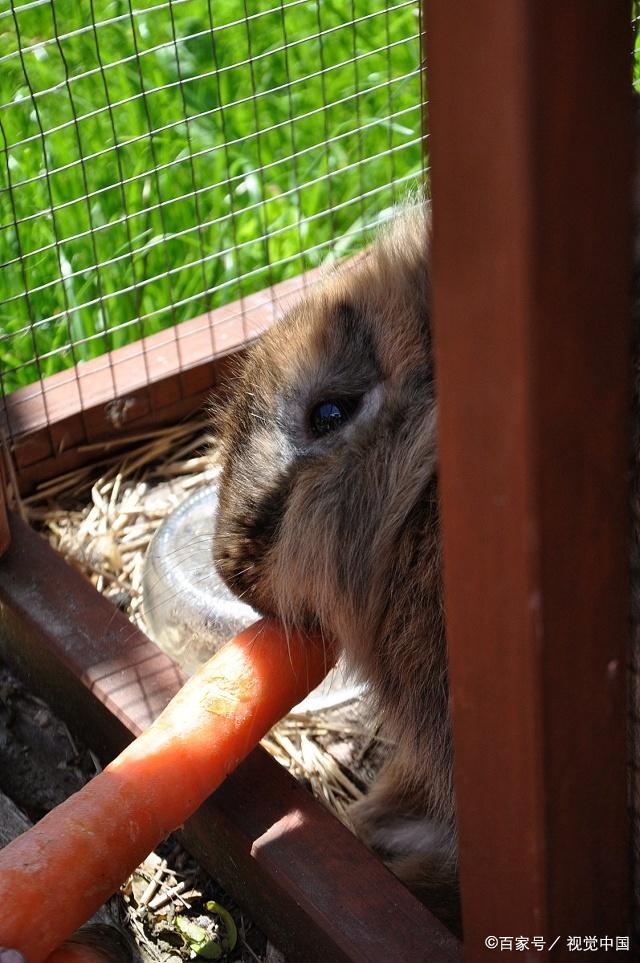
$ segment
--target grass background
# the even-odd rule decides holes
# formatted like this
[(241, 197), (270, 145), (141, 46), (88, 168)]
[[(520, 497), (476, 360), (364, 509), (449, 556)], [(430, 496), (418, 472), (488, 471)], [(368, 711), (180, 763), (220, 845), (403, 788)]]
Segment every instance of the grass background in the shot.
[(0, 0), (0, 379), (4, 392), (247, 294), (363, 244), (371, 223), (412, 185), (421, 169), (419, 56), (417, 2), (394, 0), (273, 0), (173, 0), (25, 0), (12, 12), (9, 0)]

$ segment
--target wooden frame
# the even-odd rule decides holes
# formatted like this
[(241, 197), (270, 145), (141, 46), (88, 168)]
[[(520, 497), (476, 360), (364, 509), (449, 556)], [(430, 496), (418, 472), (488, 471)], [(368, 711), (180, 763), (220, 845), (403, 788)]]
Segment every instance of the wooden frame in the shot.
[[(630, 384), (629, 300), (631, 123), (628, 8), (623, 3), (471, 0), (463, 6), (444, 0), (423, 0), (428, 45), (434, 221), (433, 300), (439, 407), (444, 552), (465, 945), (467, 963), (500, 958), (484, 939), (541, 936), (558, 960), (569, 959), (567, 936), (629, 933), (628, 824), (626, 808), (625, 673), (628, 626), (628, 534), (627, 485)], [(258, 752), (189, 823), (184, 838), (232, 891), (253, 884), (252, 913), (279, 944), (298, 960), (456, 960), (461, 954), (453, 939), (347, 836)], [(135, 629), (122, 647), (123, 618), (14, 519), (14, 539), (0, 565), (0, 637), (4, 656), (26, 675), (72, 720), (91, 720), (106, 752), (112, 753), (158, 710), (180, 681), (170, 663)], [(272, 301), (292, 295), (294, 281), (215, 314), (214, 325), (230, 323), (228, 340), (212, 349), (208, 323), (193, 322), (111, 355), (124, 381), (106, 379), (104, 364), (93, 363), (6, 398), (3, 412), (14, 442), (20, 485), (27, 492), (41, 480), (90, 460), (87, 445), (179, 417), (196, 407), (225, 373), (228, 357), (273, 318)], [(347, 853), (354, 872), (337, 872), (339, 853)], [(258, 779), (269, 791), (243, 805)], [(385, 900), (401, 915), (388, 927)], [(291, 819), (292, 807), (305, 813), (302, 830)], [(370, 929), (365, 956), (359, 948), (363, 927)], [(284, 830), (281, 838), (267, 835), (275, 820)], [(140, 365), (151, 358), (152, 384)], [(74, 610), (70, 612), (60, 584), (67, 586)], [(376, 878), (366, 891), (355, 881)], [(253, 310), (255, 326), (242, 324)]]
[(4, 475), (2, 461), (2, 452), (0, 449), (0, 558), (5, 553), (9, 546), (11, 537), (10, 535), (9, 522), (6, 501)]
[(432, 181), (434, 201), (433, 291), (439, 410), (445, 581), (466, 960), (496, 959), (496, 951), (483, 945), (487, 936), (543, 935), (555, 959), (574, 959), (565, 942), (570, 935), (628, 935), (630, 906), (626, 742), (626, 675), (628, 635), (630, 381), (631, 371), (631, 184), (632, 136), (629, 8), (624, 4), (514, 0), (509, 3), (427, 1), (425, 11), (429, 47)]

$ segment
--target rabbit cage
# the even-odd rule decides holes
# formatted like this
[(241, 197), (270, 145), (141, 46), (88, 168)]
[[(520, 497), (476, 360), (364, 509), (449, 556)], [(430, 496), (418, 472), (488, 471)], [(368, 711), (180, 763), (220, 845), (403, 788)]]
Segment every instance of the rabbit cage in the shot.
[(185, 837), (200, 861), (231, 889), (293, 960), (478, 960), (593, 951), (631, 956), (630, 820), (627, 806), (628, 484), (632, 122), (630, 60), (632, 10), (624, 4), (429, 0), (282, 0), (255, 8), (243, 0), (11, 0), (0, 9), (0, 179), (0, 379), (6, 512), (0, 525), (0, 652), (71, 722), (95, 733), (95, 746), (111, 755), (152, 719), (181, 682), (171, 662), (19, 519), (19, 505), (50, 492), (60, 479), (90, 478), (98, 460), (198, 411), (212, 392), (224, 392), (233, 358), (317, 278), (323, 264), (358, 252), (399, 201), (426, 180), (433, 199), (433, 332), (438, 388), (439, 467), (464, 947), (265, 754), (257, 750), (185, 827)]

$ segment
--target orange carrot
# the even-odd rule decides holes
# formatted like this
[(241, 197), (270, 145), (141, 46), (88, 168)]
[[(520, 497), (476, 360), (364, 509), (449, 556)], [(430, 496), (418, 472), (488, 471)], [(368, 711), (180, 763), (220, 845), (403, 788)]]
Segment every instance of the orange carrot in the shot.
[(40, 963), (103, 903), (156, 845), (172, 831), (183, 823), (251, 750), (272, 725), (321, 681), (333, 658), (321, 643), (284, 630), (274, 622), (260, 621), (223, 647), (190, 679), (151, 726), (87, 785), (0, 852), (0, 945), (18, 948), (30, 963)]

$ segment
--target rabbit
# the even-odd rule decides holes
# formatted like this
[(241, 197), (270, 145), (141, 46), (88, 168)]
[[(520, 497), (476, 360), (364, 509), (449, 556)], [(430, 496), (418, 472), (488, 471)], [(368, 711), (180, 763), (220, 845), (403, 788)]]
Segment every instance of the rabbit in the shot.
[(365, 253), (326, 274), (323, 281), (254, 344), (237, 374), (234, 397), (219, 418), (222, 466), (214, 561), (225, 584), (257, 610), (293, 626), (317, 630), (338, 641), (353, 669), (368, 681), (374, 704), (397, 747), (367, 794), (351, 811), (357, 833), (437, 916), (454, 928), (460, 926), (437, 490), (436, 408), (429, 317), (429, 269), (430, 215), (423, 200), (408, 205)]

